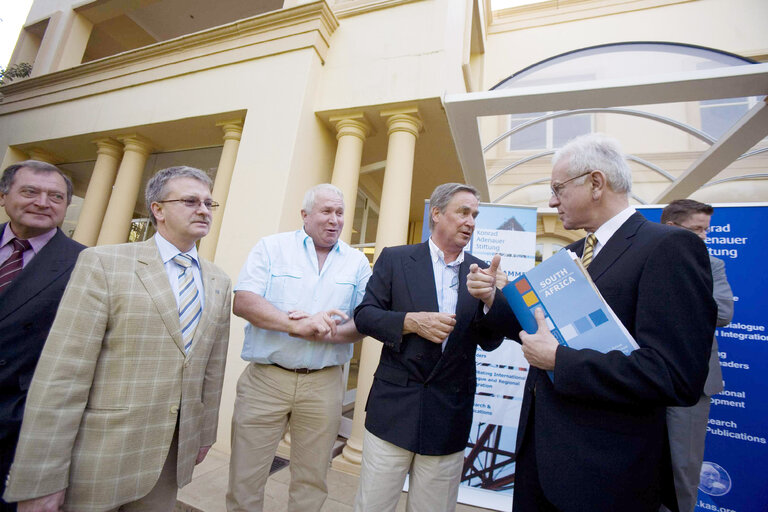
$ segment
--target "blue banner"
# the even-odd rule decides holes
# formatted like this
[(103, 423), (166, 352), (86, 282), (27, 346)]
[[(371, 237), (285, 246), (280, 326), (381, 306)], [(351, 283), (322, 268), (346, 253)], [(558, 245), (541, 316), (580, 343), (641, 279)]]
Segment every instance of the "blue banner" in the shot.
[[(710, 254), (725, 261), (726, 274), (734, 295), (734, 317), (730, 324), (716, 330), (724, 387), (721, 393), (712, 397), (704, 460), (702, 467), (696, 511), (741, 512), (765, 512), (768, 508), (768, 360), (767, 304), (768, 274), (764, 265), (768, 246), (768, 205), (716, 205), (706, 243)], [(650, 220), (659, 222), (661, 207), (637, 208)]]

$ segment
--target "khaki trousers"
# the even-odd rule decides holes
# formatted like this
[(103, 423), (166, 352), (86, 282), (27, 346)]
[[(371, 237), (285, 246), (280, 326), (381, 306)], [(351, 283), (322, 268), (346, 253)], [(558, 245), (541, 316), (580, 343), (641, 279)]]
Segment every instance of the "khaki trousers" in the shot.
[(410, 474), (409, 488), (406, 506), (406, 512), (451, 512), (455, 510), (464, 457), (463, 451), (441, 456), (419, 455), (381, 439), (367, 431), (364, 435), (361, 474), (354, 507), (354, 512), (395, 512), (407, 472)]
[(232, 426), (232, 438), (227, 508), (228, 512), (262, 512), (264, 504), (264, 491), (272, 461), (286, 425), (290, 424), (291, 443), (289, 500), (285, 510), (292, 512), (319, 512), (327, 496), (326, 476), (333, 444), (338, 434), (343, 396), (342, 370), (339, 365), (308, 374), (297, 374), (274, 366), (250, 363), (238, 381)]

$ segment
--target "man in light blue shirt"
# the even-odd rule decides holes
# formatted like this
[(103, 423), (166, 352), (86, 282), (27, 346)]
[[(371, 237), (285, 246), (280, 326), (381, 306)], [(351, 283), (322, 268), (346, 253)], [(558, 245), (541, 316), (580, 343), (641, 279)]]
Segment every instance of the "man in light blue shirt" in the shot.
[(233, 309), (235, 314), (247, 320), (242, 358), (250, 363), (239, 379), (232, 426), (232, 450), (227, 511), (257, 512), (263, 510), (264, 488), (275, 453), (287, 422), (291, 431), (291, 477), (287, 511), (319, 511), (327, 497), (326, 474), (331, 450), (339, 429), (343, 392), (342, 367), (352, 357), (352, 344), (362, 338), (351, 318), (352, 312), (362, 299), (371, 271), (367, 257), (339, 239), (344, 223), (344, 203), (341, 191), (330, 184), (321, 184), (306, 192), (301, 213), (305, 225), (299, 230), (265, 237), (252, 249), (238, 279)]

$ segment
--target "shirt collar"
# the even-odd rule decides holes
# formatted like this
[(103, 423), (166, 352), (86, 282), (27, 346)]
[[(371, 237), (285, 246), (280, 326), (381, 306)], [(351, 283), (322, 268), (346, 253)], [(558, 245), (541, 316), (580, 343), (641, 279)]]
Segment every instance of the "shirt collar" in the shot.
[[(54, 228), (49, 231), (38, 236), (27, 239), (29, 242), (34, 253), (38, 254), (42, 249), (57, 233), (57, 228)], [(10, 222), (7, 223), (0, 239), (0, 247), (3, 247), (13, 239), (17, 237), (11, 228)]]
[(634, 207), (630, 206), (621, 211), (613, 217), (601, 225), (594, 233), (597, 239), (599, 246), (601, 247), (606, 244), (615, 233), (627, 219), (633, 215), (636, 211)]
[[(182, 252), (158, 232), (154, 234), (154, 239), (159, 251), (162, 260), (164, 264), (167, 263), (180, 253)], [(198, 256), (196, 248), (194, 244), (191, 250), (183, 253), (191, 257), (195, 263), (199, 266)]]
[(450, 263), (449, 264), (445, 263), (445, 257), (444, 253), (434, 242), (431, 237), (428, 240), (429, 247), (431, 259), (433, 264), (440, 261), (447, 266), (457, 266), (464, 262), (465, 250), (463, 247), (456, 260)]
[[(305, 247), (309, 248), (310, 243), (313, 250), (315, 249), (314, 242), (311, 237), (311, 236), (307, 234), (303, 227), (296, 231), (297, 235), (302, 242)], [(338, 239), (331, 251), (342, 253), (342, 245)]]

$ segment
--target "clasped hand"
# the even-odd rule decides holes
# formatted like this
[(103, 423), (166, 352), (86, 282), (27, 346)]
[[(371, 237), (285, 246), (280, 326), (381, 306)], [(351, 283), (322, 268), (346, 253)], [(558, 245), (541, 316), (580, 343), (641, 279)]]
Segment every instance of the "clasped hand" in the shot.
[(313, 341), (319, 341), (336, 336), (337, 332), (337, 326), (349, 320), (348, 315), (337, 309), (333, 309), (326, 311), (322, 311), (311, 315), (303, 311), (292, 311), (288, 313), (289, 319), (293, 321), (294, 325), (289, 334), (294, 337), (298, 337)]
[(448, 337), (453, 330), (456, 323), (455, 314), (442, 313), (436, 312), (411, 312), (406, 314), (403, 329), (404, 334), (411, 333), (415, 333), (425, 339), (434, 343), (440, 343)]

